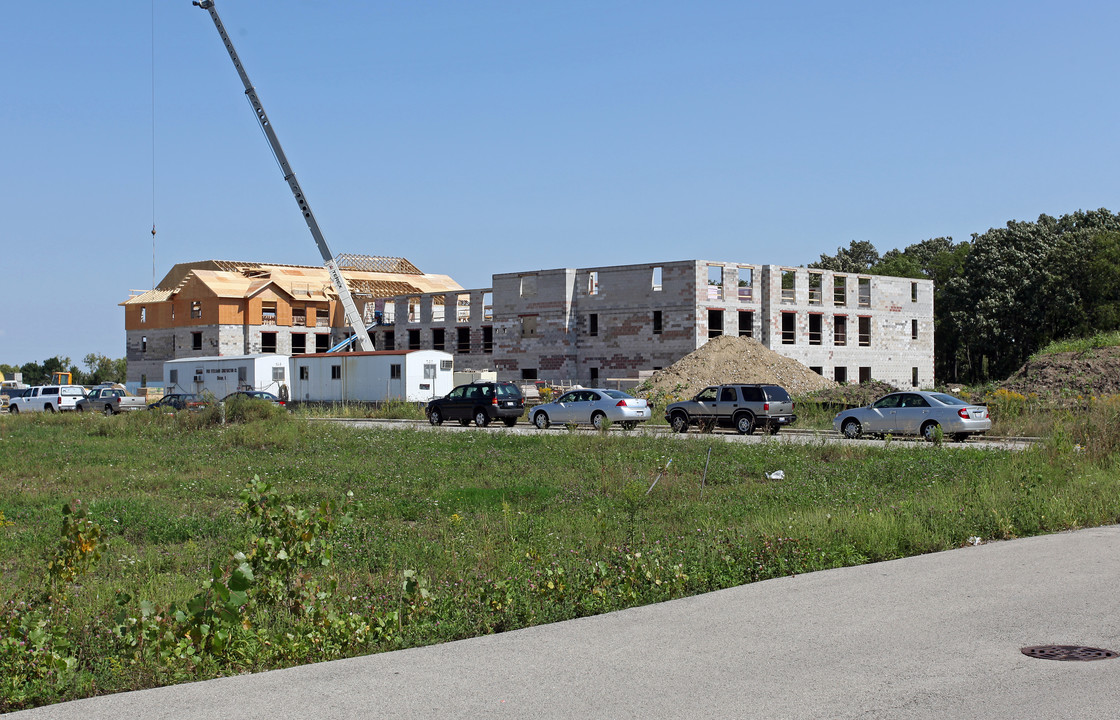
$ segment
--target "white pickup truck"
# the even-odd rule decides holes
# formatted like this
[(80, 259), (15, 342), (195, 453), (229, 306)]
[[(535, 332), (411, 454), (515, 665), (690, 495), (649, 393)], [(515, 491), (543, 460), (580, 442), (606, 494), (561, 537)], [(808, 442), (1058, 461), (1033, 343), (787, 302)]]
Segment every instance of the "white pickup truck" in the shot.
[(75, 410), (78, 401), (85, 397), (85, 389), (78, 385), (44, 385), (31, 387), (27, 393), (21, 397), (10, 399), (9, 412), (13, 415), (26, 412), (54, 412)]
[(143, 410), (147, 408), (147, 401), (143, 397), (128, 395), (123, 389), (110, 387), (98, 387), (90, 390), (86, 396), (78, 401), (75, 408), (78, 412), (91, 411), (111, 415), (122, 412), (136, 410)]

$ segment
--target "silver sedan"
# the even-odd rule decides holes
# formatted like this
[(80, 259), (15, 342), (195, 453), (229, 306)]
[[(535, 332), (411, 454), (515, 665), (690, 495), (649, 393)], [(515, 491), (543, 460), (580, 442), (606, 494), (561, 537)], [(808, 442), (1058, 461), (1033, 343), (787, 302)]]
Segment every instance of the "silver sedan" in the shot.
[(530, 414), (530, 422), (539, 429), (545, 429), (551, 424), (587, 423), (598, 429), (602, 429), (604, 420), (619, 424), (625, 429), (633, 429), (640, 422), (649, 420), (652, 414), (647, 401), (617, 390), (596, 388), (578, 388), (563, 394), (555, 401), (534, 407)]
[(945, 436), (959, 442), (974, 434), (981, 434), (992, 428), (987, 406), (971, 405), (960, 399), (944, 393), (913, 391), (892, 393), (879, 399), (869, 406), (842, 411), (833, 420), (834, 428), (850, 440), (865, 435), (918, 435), (931, 442), (937, 437), (938, 429)]

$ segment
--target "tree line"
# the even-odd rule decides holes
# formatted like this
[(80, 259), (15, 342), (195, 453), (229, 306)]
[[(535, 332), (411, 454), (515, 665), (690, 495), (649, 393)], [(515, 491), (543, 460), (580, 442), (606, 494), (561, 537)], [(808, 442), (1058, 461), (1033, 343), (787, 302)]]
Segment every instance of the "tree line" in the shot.
[(48, 383), (55, 372), (71, 372), (73, 384), (88, 385), (95, 385), (105, 382), (124, 383), (127, 375), (127, 358), (115, 359), (91, 352), (82, 360), (87, 369), (83, 371), (67, 357), (57, 356), (46, 359), (42, 363), (32, 362), (19, 366), (0, 364), (0, 371), (6, 379), (11, 379), (15, 373), (22, 373), (23, 382), (28, 385), (38, 385)]
[(808, 267), (847, 272), (930, 279), (934, 281), (935, 374), (942, 381), (978, 383), (1010, 376), (1034, 353), (1054, 340), (1086, 336), (1120, 329), (1120, 216), (1102, 208), (1094, 211), (1080, 211), (1057, 218), (1043, 214), (1034, 222), (1012, 221), (958, 244), (948, 237), (933, 238), (879, 255), (872, 242), (854, 241), (831, 256), (823, 254)]

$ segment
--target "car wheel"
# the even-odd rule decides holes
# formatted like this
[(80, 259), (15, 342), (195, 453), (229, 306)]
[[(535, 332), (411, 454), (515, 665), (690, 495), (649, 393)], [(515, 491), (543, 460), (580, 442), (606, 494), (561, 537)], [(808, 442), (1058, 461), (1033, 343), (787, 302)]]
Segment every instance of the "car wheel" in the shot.
[(18, 407), (13, 405), (9, 407), (9, 413), (12, 415), (18, 415), (19, 411)]
[(860, 437), (862, 433), (862, 426), (855, 418), (849, 418), (842, 423), (841, 432), (843, 436), (849, 439), (856, 439)]
[(924, 439), (931, 442), (935, 440), (937, 432), (940, 426), (937, 422), (929, 421), (921, 426), (921, 434)]
[(48, 404), (44, 406), (44, 411), (50, 413), (54, 413), (55, 409), (53, 405)]
[(471, 421), (470, 419), (466, 418), (462, 418), (458, 420), (458, 421), (461, 426), (466, 427), (470, 425)]
[(746, 435), (753, 434), (755, 427), (755, 420), (753, 415), (749, 413), (743, 413), (737, 417), (735, 422), (736, 430), (741, 434)]
[(515, 427), (517, 420), (517, 418), (503, 418), (503, 422), (506, 427)]
[(590, 419), (590, 423), (594, 429), (599, 430), (603, 429), (606, 418), (605, 414), (601, 412), (595, 412)]
[(475, 411), (474, 416), (474, 422), (479, 427), (485, 427), (490, 423), (490, 419), (485, 410), (480, 409)]
[(431, 425), (436, 426), (441, 425), (443, 421), (442, 415), (439, 409), (432, 409), (429, 413), (428, 419)]
[(75, 405), (75, 408), (74, 408), (76, 412), (80, 413), (84, 412), (84, 407), (81, 405)]
[(670, 424), (673, 431), (679, 433), (687, 433), (689, 428), (689, 423), (687, 415), (683, 412), (673, 413), (670, 419)]
[(768, 431), (770, 435), (777, 435), (779, 432), (781, 426), (777, 424), (772, 424), (768, 426)]
[(105, 416), (112, 416), (114, 413), (112, 406), (108, 405), (107, 404), (104, 408), (104, 412)]
[(630, 431), (636, 428), (638, 424), (637, 421), (625, 421), (621, 423), (621, 427), (626, 431)]
[(543, 430), (549, 428), (550, 422), (546, 412), (540, 411), (533, 416), (533, 425), (539, 429)]

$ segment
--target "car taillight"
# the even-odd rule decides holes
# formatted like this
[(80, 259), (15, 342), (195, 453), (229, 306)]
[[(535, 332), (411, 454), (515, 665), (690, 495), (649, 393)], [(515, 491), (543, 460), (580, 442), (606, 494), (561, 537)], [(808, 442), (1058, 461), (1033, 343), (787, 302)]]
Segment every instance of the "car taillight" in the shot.
[(279, 403), (280, 406), (285, 406), (286, 404), (286, 402), (282, 400), (280, 400)]
[(496, 396), (492, 398), (491, 404), (496, 406), (498, 403), (497, 397)]
[(963, 408), (958, 411), (958, 415), (963, 419), (969, 419), (969, 414), (967, 408)]
[(627, 403), (626, 404), (626, 400), (620, 400), (616, 403), (616, 407), (626, 407)]
[(769, 407), (769, 403), (767, 402), (765, 402), (763, 406), (763, 408), (764, 412), (768, 412), (770, 408)]

